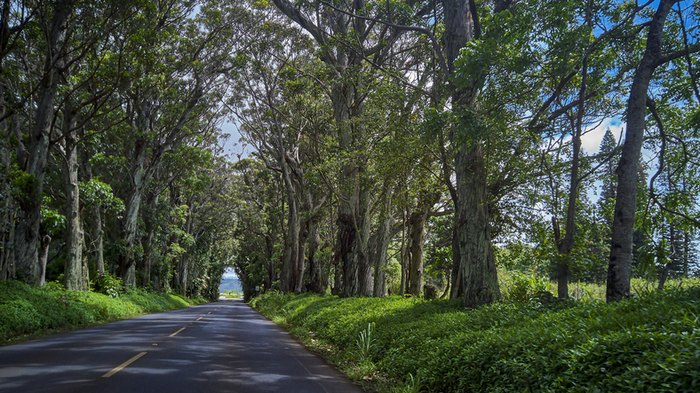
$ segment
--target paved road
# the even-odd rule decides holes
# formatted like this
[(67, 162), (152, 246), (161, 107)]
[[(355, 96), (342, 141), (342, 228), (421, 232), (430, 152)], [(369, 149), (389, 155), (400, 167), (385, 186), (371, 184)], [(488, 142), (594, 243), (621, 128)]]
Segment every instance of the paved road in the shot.
[(236, 392), (253, 393), (257, 392), (362, 393), (359, 389), (322, 360), (299, 345), (282, 330), (240, 301), (224, 300), (218, 302), (176, 311), (149, 315), (34, 341), (0, 348), (0, 392), (53, 392), (101, 392), (195, 393)]

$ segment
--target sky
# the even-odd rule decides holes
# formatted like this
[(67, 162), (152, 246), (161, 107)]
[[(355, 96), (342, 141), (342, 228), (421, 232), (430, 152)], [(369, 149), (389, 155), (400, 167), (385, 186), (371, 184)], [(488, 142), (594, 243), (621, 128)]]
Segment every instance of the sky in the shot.
[(233, 269), (234, 268), (228, 268), (226, 269), (223, 275), (224, 280), (225, 279), (228, 279), (237, 278), (237, 276)]
[(224, 149), (226, 155), (229, 161), (234, 162), (238, 160), (239, 156), (244, 158), (249, 156), (252, 151), (252, 147), (240, 142), (241, 137), (236, 124), (230, 120), (225, 120), (221, 127), (221, 129), (224, 133), (230, 135), (226, 138), (220, 138), (220, 141)]
[(625, 125), (619, 118), (608, 118), (592, 129), (588, 131), (583, 135), (581, 140), (582, 144), (581, 146), (583, 151), (587, 154), (594, 154), (599, 152), (601, 142), (605, 134), (605, 133), (609, 128), (619, 142)]

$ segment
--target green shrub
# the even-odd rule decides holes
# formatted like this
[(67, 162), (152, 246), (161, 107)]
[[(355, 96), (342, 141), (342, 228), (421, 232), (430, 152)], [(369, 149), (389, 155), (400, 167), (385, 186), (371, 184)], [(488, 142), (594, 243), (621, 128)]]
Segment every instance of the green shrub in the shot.
[(97, 277), (94, 283), (94, 289), (95, 291), (109, 296), (115, 298), (119, 296), (123, 291), (124, 287), (122, 280), (119, 278), (109, 274), (105, 274)]
[[(0, 343), (15, 341), (23, 337), (37, 335), (48, 332), (69, 329), (133, 317), (149, 312), (156, 312), (186, 307), (191, 304), (205, 303), (204, 299), (186, 299), (175, 295), (149, 292), (142, 290), (131, 290), (117, 297), (95, 292), (68, 291), (60, 283), (51, 282), (40, 288), (32, 287), (17, 281), (0, 282)], [(108, 285), (102, 287), (115, 289), (121, 280), (112, 278), (105, 281)]]
[(675, 286), (665, 292), (649, 292), (631, 300), (610, 304), (596, 301), (543, 304), (535, 291), (539, 284), (519, 278), (509, 300), (521, 299), (519, 303), (501, 303), (467, 311), (455, 303), (395, 297), (342, 299), (330, 296), (266, 294), (254, 300), (253, 305), (271, 319), (283, 324), (308, 345), (325, 355), (353, 378), (372, 389), (382, 392), (414, 391), (431, 392), (597, 392), (690, 392), (700, 390), (700, 288)]

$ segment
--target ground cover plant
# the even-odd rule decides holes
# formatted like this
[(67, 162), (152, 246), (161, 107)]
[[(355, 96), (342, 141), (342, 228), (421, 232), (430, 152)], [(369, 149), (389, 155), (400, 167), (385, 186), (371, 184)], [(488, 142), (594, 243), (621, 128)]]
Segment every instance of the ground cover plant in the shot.
[(272, 320), (286, 327), (306, 344), (327, 357), (349, 375), (369, 389), (384, 392), (418, 391), (423, 392), (521, 391), (548, 392), (568, 391), (575, 392), (694, 392), (700, 387), (700, 287), (676, 287), (663, 292), (649, 292), (631, 300), (610, 304), (594, 300), (583, 302), (531, 299), (525, 303), (505, 302), (469, 310), (454, 302), (401, 297), (379, 298), (340, 298), (329, 296), (269, 293), (253, 300), (252, 305)]
[(191, 299), (172, 294), (156, 293), (138, 289), (123, 291), (110, 287), (107, 294), (89, 291), (69, 291), (59, 284), (51, 282), (43, 287), (33, 287), (17, 281), (0, 282), (0, 344), (5, 344), (41, 335), (123, 319), (131, 318), (142, 314), (177, 309), (207, 302), (202, 298)]

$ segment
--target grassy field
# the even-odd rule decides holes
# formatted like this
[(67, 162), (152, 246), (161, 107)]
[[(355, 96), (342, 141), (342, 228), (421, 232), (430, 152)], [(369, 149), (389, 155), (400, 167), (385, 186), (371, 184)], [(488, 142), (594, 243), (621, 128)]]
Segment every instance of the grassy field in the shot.
[[(284, 326), (309, 347), (320, 353), (369, 390), (383, 392), (687, 392), (700, 392), (700, 288), (689, 282), (669, 286), (665, 292), (645, 291), (634, 299), (608, 305), (591, 295), (582, 301), (560, 302), (549, 298), (545, 301), (513, 291), (503, 293), (509, 301), (467, 311), (458, 304), (445, 301), (428, 301), (412, 298), (358, 298), (342, 299), (330, 296), (267, 294), (253, 300), (252, 305), (272, 320)], [(600, 293), (592, 287), (587, 289), (589, 294)]]
[(143, 314), (176, 309), (207, 302), (203, 299), (188, 299), (172, 294), (153, 293), (142, 290), (131, 290), (114, 297), (92, 292), (68, 291), (53, 282), (41, 288), (32, 287), (16, 281), (0, 282), (0, 344), (5, 344), (56, 332), (129, 318)]
[(229, 299), (241, 299), (243, 296), (242, 292), (234, 290), (230, 290), (232, 291), (227, 291), (219, 294), (222, 296)]

